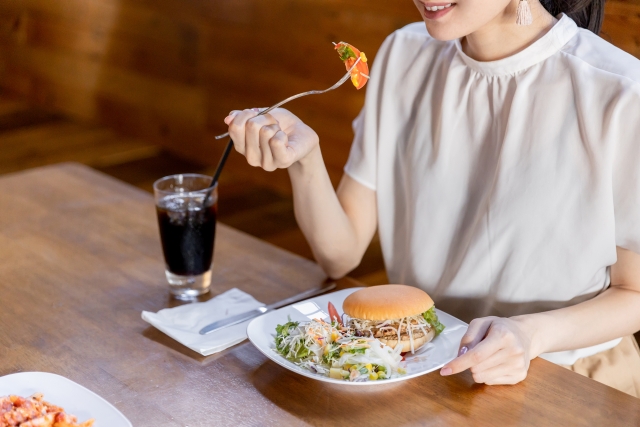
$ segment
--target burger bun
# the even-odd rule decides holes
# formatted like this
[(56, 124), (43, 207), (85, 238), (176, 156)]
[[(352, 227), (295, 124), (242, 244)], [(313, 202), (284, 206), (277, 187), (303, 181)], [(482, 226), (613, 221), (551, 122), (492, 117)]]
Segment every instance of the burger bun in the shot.
[(425, 292), (418, 288), (411, 286), (396, 284), (373, 286), (359, 290), (349, 295), (343, 302), (343, 310), (349, 317), (366, 320), (380, 320), (398, 319), (406, 317), (419, 315), (430, 309), (434, 304), (432, 298)]

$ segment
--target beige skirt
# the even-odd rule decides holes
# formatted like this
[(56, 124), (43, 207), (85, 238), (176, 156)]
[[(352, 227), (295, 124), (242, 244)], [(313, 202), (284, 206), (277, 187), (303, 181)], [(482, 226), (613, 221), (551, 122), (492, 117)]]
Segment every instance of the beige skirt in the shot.
[(571, 366), (560, 365), (566, 368), (633, 396), (640, 398), (640, 350), (634, 336), (627, 336), (615, 347), (588, 357), (577, 360), (575, 364)]

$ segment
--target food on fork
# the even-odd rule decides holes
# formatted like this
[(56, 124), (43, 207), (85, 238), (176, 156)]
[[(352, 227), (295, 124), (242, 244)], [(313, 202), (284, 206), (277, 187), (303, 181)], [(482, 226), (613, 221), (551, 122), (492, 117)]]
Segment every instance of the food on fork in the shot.
[(26, 398), (14, 395), (0, 397), (0, 427), (92, 427), (95, 420), (91, 419), (81, 423), (77, 423), (77, 418), (73, 415), (65, 413), (64, 409), (43, 400), (43, 396), (40, 392)]
[(351, 78), (352, 82), (357, 89), (360, 89), (365, 86), (369, 78), (369, 69), (367, 63), (367, 59), (365, 54), (349, 44), (344, 42), (335, 44), (335, 48), (339, 54), (340, 58), (345, 64), (347, 70), (350, 70), (353, 65), (358, 61), (356, 67), (351, 72)]
[(348, 327), (353, 330), (356, 336), (364, 336), (377, 338), (382, 343), (394, 349), (401, 348), (401, 352), (414, 352), (427, 343), (444, 330), (444, 326), (438, 320), (433, 301), (429, 295), (421, 289), (404, 285), (380, 285), (359, 290), (348, 296), (343, 303), (343, 310), (350, 318)]

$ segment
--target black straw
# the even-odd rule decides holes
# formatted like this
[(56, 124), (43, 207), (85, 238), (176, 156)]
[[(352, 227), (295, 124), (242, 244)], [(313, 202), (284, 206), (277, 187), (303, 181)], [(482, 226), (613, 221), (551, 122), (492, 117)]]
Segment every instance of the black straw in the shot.
[(229, 139), (229, 141), (226, 147), (218, 164), (214, 174), (211, 182), (209, 188), (213, 188), (216, 184), (218, 180), (222, 170), (229, 155), (233, 146), (233, 140)]

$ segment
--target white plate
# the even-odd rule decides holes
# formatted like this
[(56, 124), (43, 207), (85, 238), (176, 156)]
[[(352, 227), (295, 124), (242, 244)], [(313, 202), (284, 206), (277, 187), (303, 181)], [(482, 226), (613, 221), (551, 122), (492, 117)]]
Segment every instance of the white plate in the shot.
[(83, 422), (91, 418), (95, 419), (94, 427), (133, 427), (128, 419), (117, 409), (101, 397), (84, 387), (64, 377), (54, 374), (43, 372), (21, 372), (0, 377), (0, 396), (15, 395), (27, 397), (37, 392), (43, 393), (45, 401), (57, 406), (64, 408), (65, 412), (76, 416), (79, 422)]
[(317, 297), (270, 312), (253, 320), (247, 327), (247, 334), (250, 341), (266, 356), (278, 364), (301, 375), (321, 381), (347, 385), (377, 385), (405, 380), (429, 373), (440, 368), (457, 356), (460, 340), (466, 331), (468, 324), (436, 308), (439, 321), (445, 325), (444, 331), (433, 340), (421, 348), (413, 355), (407, 354), (403, 363), (407, 371), (406, 375), (391, 379), (378, 381), (352, 382), (330, 378), (310, 371), (300, 367), (289, 361), (275, 351), (275, 329), (277, 325), (287, 323), (289, 316), (292, 321), (307, 321), (314, 318), (329, 318), (327, 311), (328, 302), (332, 302), (341, 314), (343, 302), (347, 296), (361, 288), (352, 288)]

